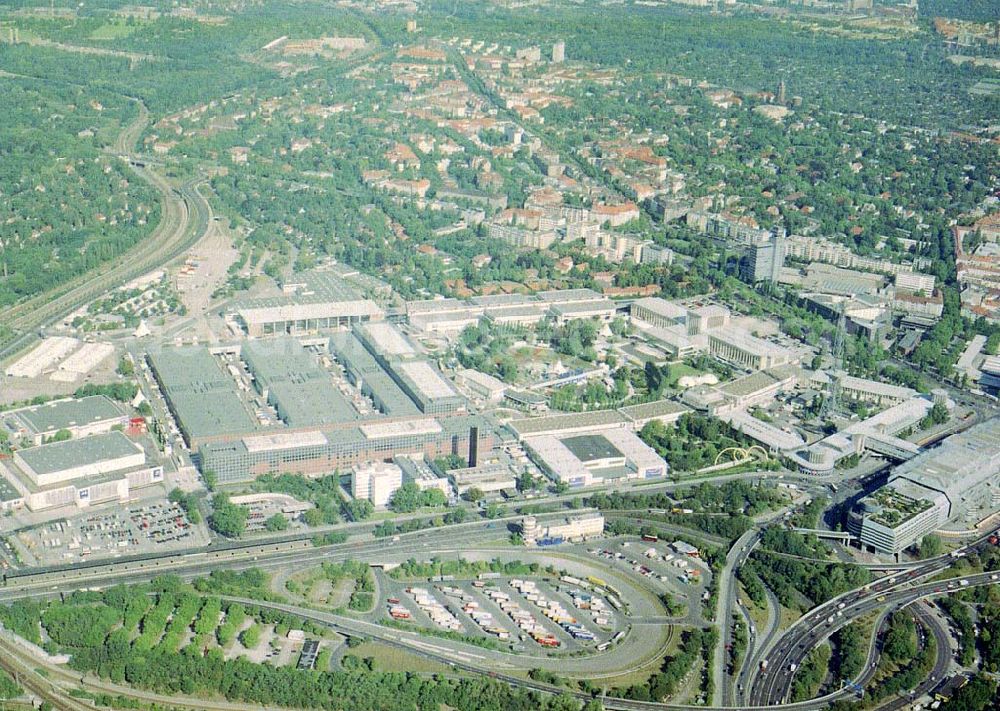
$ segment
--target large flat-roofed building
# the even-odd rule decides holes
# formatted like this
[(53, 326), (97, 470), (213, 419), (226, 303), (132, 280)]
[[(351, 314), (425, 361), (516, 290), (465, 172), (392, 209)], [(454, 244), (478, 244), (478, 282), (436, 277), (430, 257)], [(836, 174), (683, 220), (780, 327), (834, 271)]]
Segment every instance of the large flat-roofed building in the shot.
[(176, 420), (188, 446), (196, 449), (202, 442), (225, 435), (241, 434), (255, 430), (258, 426), (240, 395), (236, 381), (226, 372), (206, 347), (184, 347), (180, 348), (166, 348), (148, 353), (148, 361), (170, 410)]
[(665, 462), (630, 430), (621, 428), (615, 428), (582, 434), (532, 436), (524, 440), (525, 447), (539, 467), (551, 477), (572, 487), (585, 487), (598, 482), (642, 478), (656, 478), (666, 476), (668, 468)]
[(843, 397), (857, 401), (870, 403), (882, 407), (893, 406), (909, 400), (917, 395), (916, 391), (910, 388), (890, 384), (878, 381), (841, 374), (837, 378), (837, 385)]
[(400, 359), (416, 358), (418, 354), (415, 346), (394, 326), (388, 323), (375, 323), (360, 326), (354, 329), (355, 334), (375, 356), (385, 363)]
[(903, 464), (891, 474), (890, 483), (906, 480), (932, 491), (939, 491), (947, 497), (949, 504), (948, 517), (950, 521), (975, 522), (1000, 508), (1000, 416), (996, 416), (948, 439), (940, 445)]
[(278, 431), (250, 435), (229, 441), (207, 443), (201, 448), (201, 462), (203, 469), (213, 471), (222, 483), (250, 480), (266, 473), (297, 473), (315, 475), (330, 473), (366, 462), (390, 459), (398, 454), (421, 454), (433, 458), (454, 454), (468, 459), (473, 436), (479, 453), (490, 451), (495, 445), (494, 434), (481, 417), (459, 415), (439, 419), (428, 417), (400, 419), (378, 419), (340, 428), (297, 432)]
[(364, 298), (338, 274), (325, 271), (313, 271), (297, 275), (298, 281), (285, 286), (284, 293), (280, 296), (249, 299), (237, 303), (233, 310), (237, 320), (251, 337), (258, 337), (283, 334), (290, 335), (314, 333), (323, 330), (348, 328), (354, 324), (381, 320), (384, 314), (377, 304)]
[(493, 376), (471, 369), (465, 369), (457, 373), (457, 382), (467, 388), (472, 394), (489, 402), (501, 402), (508, 387), (504, 382)]
[(467, 308), (462, 310), (420, 313), (408, 315), (408, 323), (426, 333), (458, 334), (467, 327), (477, 325), (482, 315), (482, 309)]
[(0, 463), (0, 472), (17, 493), (7, 501), (10, 508), (25, 506), (33, 512), (61, 506), (85, 507), (102, 502), (127, 500), (131, 490), (163, 481), (163, 466), (147, 464), (144, 450), (120, 432), (110, 432), (16, 451), (9, 465)]
[(661, 349), (673, 360), (679, 360), (708, 351), (708, 338), (703, 334), (690, 334), (686, 326), (682, 325), (674, 325), (666, 327), (641, 327), (640, 333), (650, 342)]
[(419, 414), (418, 407), (363, 343), (352, 333), (341, 333), (331, 336), (330, 347), (331, 352), (344, 369), (348, 380), (360, 389), (364, 396), (370, 398), (379, 411), (391, 417), (407, 416)]
[(463, 494), (471, 489), (477, 489), (486, 494), (493, 494), (506, 490), (516, 490), (516, 480), (509, 461), (503, 458), (499, 458), (495, 460), (478, 464), (477, 466), (448, 470), (447, 475), (454, 485), (457, 492)]
[(793, 390), (798, 382), (798, 369), (793, 366), (780, 366), (772, 369), (758, 371), (718, 386), (718, 390), (724, 394), (733, 408), (749, 408), (754, 406), (770, 404), (780, 393)]
[(795, 353), (789, 349), (754, 336), (745, 331), (727, 328), (709, 332), (709, 352), (718, 358), (752, 370), (761, 370), (796, 362), (797, 358)]
[(314, 355), (309, 353), (299, 342), (291, 338), (280, 338), (272, 340), (245, 342), (241, 348), (241, 357), (253, 375), (255, 387), (275, 409), (280, 419), (291, 428), (307, 427), (354, 421), (360, 418), (359, 413), (333, 384), (329, 373), (320, 368)]
[(575, 433), (583, 433), (596, 430), (603, 431), (610, 428), (624, 428), (629, 426), (629, 420), (616, 410), (600, 410), (583, 413), (560, 414), (541, 417), (512, 420), (507, 426), (520, 438), (550, 434), (556, 434), (567, 435)]
[(360, 325), (354, 329), (354, 334), (380, 365), (421, 412), (428, 414), (439, 414), (457, 411), (465, 407), (466, 401), (438, 371), (420, 355), (413, 343), (394, 326), (386, 323)]
[(391, 371), (402, 388), (417, 404), (422, 413), (435, 414), (452, 412), (465, 408), (466, 400), (457, 393), (451, 384), (429, 362), (417, 361), (393, 363)]
[(687, 308), (658, 297), (646, 297), (634, 301), (630, 307), (630, 316), (635, 319), (658, 328), (668, 328), (674, 326), (686, 326), (687, 314)]
[(632, 429), (641, 430), (643, 426), (652, 420), (656, 420), (664, 424), (674, 424), (685, 412), (690, 412), (690, 408), (672, 400), (659, 400), (646, 403), (622, 407), (618, 411), (626, 417), (632, 424)]
[(787, 432), (771, 424), (762, 421), (752, 416), (744, 410), (735, 410), (719, 416), (721, 420), (729, 425), (732, 429), (745, 435), (760, 443), (773, 452), (779, 452), (803, 446), (805, 442), (802, 437), (792, 432)]
[(926, 533), (949, 524), (956, 524), (966, 530), (1000, 509), (1000, 417), (994, 417), (952, 437), (939, 446), (924, 452), (898, 467), (890, 476), (889, 484), (877, 491), (854, 512), (854, 526), (859, 529), (862, 543), (884, 552), (897, 552), (917, 542)]
[(603, 295), (589, 288), (578, 288), (574, 289), (554, 290), (537, 292), (535, 296), (537, 299), (551, 306), (555, 306), (573, 304), (579, 304), (591, 302), (601, 302), (606, 300)]
[(496, 306), (485, 309), (483, 319), (494, 327), (512, 329), (521, 329), (530, 328), (542, 322), (547, 314), (543, 305), (536, 303), (525, 303), (502, 306)]
[(606, 323), (614, 319), (617, 307), (611, 300), (605, 299), (556, 304), (551, 307), (550, 312), (557, 324), (564, 324), (571, 320), (586, 319), (596, 319)]
[(37, 446), (61, 431), (68, 431), (73, 438), (109, 432), (115, 427), (127, 424), (127, 417), (121, 408), (106, 396), (98, 395), (77, 399), (66, 399), (53, 401), (40, 405), (10, 411), (0, 414), (0, 427), (12, 438), (26, 438)]
[(37, 486), (42, 487), (85, 477), (91, 477), (145, 465), (145, 454), (141, 446), (134, 443), (119, 431), (39, 446), (15, 451), (14, 462)]

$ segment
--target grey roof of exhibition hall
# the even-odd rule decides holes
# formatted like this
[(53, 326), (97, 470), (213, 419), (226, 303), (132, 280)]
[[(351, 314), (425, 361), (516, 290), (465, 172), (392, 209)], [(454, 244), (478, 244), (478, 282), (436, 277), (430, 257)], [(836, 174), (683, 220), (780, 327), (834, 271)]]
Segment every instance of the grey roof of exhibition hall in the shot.
[(37, 474), (46, 474), (95, 463), (137, 454), (142, 451), (141, 447), (130, 440), (121, 432), (114, 431), (108, 433), (83, 437), (19, 450), (18, 454)]
[(150, 353), (149, 358), (184, 431), (192, 438), (197, 438), (251, 431), (258, 428), (257, 422), (251, 415), (239, 394), (236, 383), (230, 375), (222, 370), (221, 366), (205, 347), (165, 348)]
[(104, 395), (96, 395), (78, 399), (64, 399), (13, 411), (7, 415), (13, 415), (26, 425), (28, 429), (35, 433), (49, 432), (92, 424), (122, 418), (125, 414), (119, 406)]

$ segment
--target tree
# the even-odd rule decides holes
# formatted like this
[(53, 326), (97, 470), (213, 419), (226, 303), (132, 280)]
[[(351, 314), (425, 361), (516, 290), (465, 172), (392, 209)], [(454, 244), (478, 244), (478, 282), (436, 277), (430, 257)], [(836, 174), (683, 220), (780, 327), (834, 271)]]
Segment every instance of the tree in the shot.
[(120, 359), (117, 367), (117, 371), (121, 376), (130, 377), (136, 373), (131, 358), (124, 354)]
[(484, 493), (479, 489), (475, 487), (471, 487), (461, 496), (466, 500), (473, 503), (477, 502), (483, 498), (484, 498)]
[(524, 471), (517, 481), (517, 490), (523, 493), (538, 489), (540, 482), (528, 471)]
[(213, 512), (209, 518), (209, 525), (217, 532), (226, 537), (237, 538), (245, 532), (249, 511), (247, 507), (230, 503), (228, 496), (224, 494), (216, 494), (212, 501)]
[(289, 523), (287, 519), (283, 514), (279, 512), (266, 519), (264, 525), (266, 530), (270, 532), (277, 532), (287, 530)]
[(317, 508), (311, 508), (304, 512), (302, 517), (307, 526), (318, 526), (324, 523), (323, 513)]
[(942, 541), (937, 535), (931, 534), (926, 534), (920, 542), (918, 548), (918, 555), (921, 559), (925, 559), (939, 556), (943, 553), (944, 549)]
[(400, 513), (407, 513), (412, 512), (421, 506), (421, 493), (416, 484), (411, 481), (399, 487), (393, 495), (390, 504), (390, 508), (394, 511)]

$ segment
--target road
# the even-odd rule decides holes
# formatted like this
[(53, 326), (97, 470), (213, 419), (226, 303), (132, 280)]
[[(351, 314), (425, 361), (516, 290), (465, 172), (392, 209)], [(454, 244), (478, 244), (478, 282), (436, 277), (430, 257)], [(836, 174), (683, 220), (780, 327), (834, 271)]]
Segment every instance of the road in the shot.
[[(288, 610), (348, 634), (371, 637), (452, 666), (459, 670), (487, 674), (510, 683), (543, 691), (555, 691), (553, 687), (524, 679), (516, 673), (535, 666), (534, 660), (507, 654), (494, 657), (492, 651), (446, 640), (430, 639), (357, 619), (290, 606)], [(191, 577), (205, 574), (210, 569), (254, 566), (286, 569), (290, 567), (315, 565), (320, 557), (351, 557), (374, 560), (391, 557), (397, 559), (418, 555), (432, 555), (440, 552), (461, 553), (497, 532), (488, 522), (476, 522), (462, 535), (463, 545), (459, 548), (452, 547), (455, 540), (455, 528), (435, 529), (408, 534), (405, 540), (343, 545), (321, 550), (311, 549), (245, 560), (236, 565), (225, 562), (209, 564), (202, 561), (172, 571)], [(909, 589), (880, 581), (845, 595), (829, 604), (844, 602), (843, 617), (838, 617), (844, 624), (873, 610), (900, 605), (947, 590), (947, 583), (931, 583)], [(822, 639), (815, 635), (817, 625), (798, 624), (793, 630), (805, 630), (805, 644), (788, 643), (786, 634), (771, 653), (776, 665), (792, 663), (776, 657), (788, 649), (788, 658), (807, 652)], [(112, 566), (103, 579), (87, 581), (91, 585), (137, 582), (158, 575), (162, 570), (147, 570), (128, 575), (116, 574)], [(706, 708), (702, 707), (607, 699), (607, 708), (660, 710)], [(849, 692), (839, 692), (821, 699), (795, 704), (779, 704), (790, 711), (811, 711), (825, 708), (832, 698), (847, 696)], [(3, 589), (0, 600), (54, 594), (51, 589)], [(780, 694), (783, 699), (787, 692), (782, 690), (785, 674), (775, 678), (772, 688), (758, 694), (764, 702), (752, 701), (754, 705), (775, 703), (767, 700)], [(571, 661), (585, 670), (588, 661), (582, 657), (574, 660), (550, 659), (553, 670), (561, 670), (561, 664)], [(525, 555), (524, 551), (505, 548), (493, 551), (486, 547), (480, 552), (487, 556), (502, 553), (509, 556)], [(946, 568), (953, 559), (927, 565), (926, 575)], [(990, 581), (988, 575), (969, 576), (970, 584), (983, 584)], [(734, 546), (734, 567), (745, 553), (742, 546)], [(570, 560), (574, 556), (565, 556), (553, 550), (536, 553)], [(590, 663), (597, 661), (600, 669), (613, 660), (593, 656)], [(823, 638), (836, 628), (818, 625)], [(629, 658), (629, 645), (617, 647)], [(875, 596), (892, 596), (886, 605)], [(770, 681), (762, 676), (755, 688)], [(594, 565), (596, 561), (580, 558), (585, 564)], [(636, 612), (648, 615), (648, 611), (641, 608)], [(146, 701), (155, 700), (147, 694)]]
[(737, 606), (736, 583), (736, 571), (745, 564), (759, 540), (760, 532), (755, 527), (743, 534), (734, 544), (727, 555), (726, 561), (717, 583), (719, 591), (716, 612), (716, 622), (720, 627), (720, 643), (715, 646), (713, 662), (713, 685), (719, 695), (722, 706), (731, 706), (734, 694), (732, 676), (728, 672), (728, 657), (733, 641), (733, 616)]
[[(897, 587), (877, 588), (870, 586), (866, 589), (853, 591), (830, 602), (805, 615), (780, 639), (768, 656), (769, 665), (754, 680), (749, 699), (751, 706), (780, 705), (789, 695), (794, 674), (790, 673), (792, 665), (799, 666), (811, 650), (836, 631), (857, 619), (872, 614), (901, 608), (924, 598), (947, 593), (962, 588), (956, 583), (939, 581), (915, 585), (903, 584)], [(995, 584), (993, 576), (1000, 575), (996, 570), (967, 576), (968, 587)], [(931, 679), (940, 679), (940, 675), (932, 674)]]

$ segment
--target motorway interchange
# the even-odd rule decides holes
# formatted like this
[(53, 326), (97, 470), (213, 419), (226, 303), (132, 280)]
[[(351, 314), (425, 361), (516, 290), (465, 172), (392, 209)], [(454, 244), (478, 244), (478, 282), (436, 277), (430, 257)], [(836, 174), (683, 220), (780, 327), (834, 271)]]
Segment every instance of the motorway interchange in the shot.
[[(191, 580), (217, 568), (261, 568), (281, 575), (315, 566), (318, 560), (356, 559), (382, 565), (429, 558), (537, 562), (556, 567), (571, 583), (551, 575), (537, 584), (543, 598), (558, 600), (562, 607), (582, 617), (572, 606), (574, 593), (596, 593), (588, 579), (601, 581), (596, 592), (605, 602), (613, 594), (621, 607), (610, 612), (603, 626), (586, 619), (597, 639), (578, 642), (550, 620), (543, 620), (564, 651), (576, 651), (572, 656), (547, 656), (543, 648), (529, 640), (518, 643), (516, 626), (497, 609), (492, 611), (498, 626), (513, 634), (513, 651), (475, 646), (459, 640), (430, 637), (416, 625), (385, 625), (388, 599), (417, 617), (422, 614), (410, 588), (431, 589), (430, 595), (445, 603), (460, 590), (465, 605), (474, 598), (482, 609), (490, 606), (482, 587), (459, 581), (397, 582), (381, 574), (374, 617), (353, 616), (272, 602), (274, 609), (290, 612), (346, 636), (363, 637), (422, 656), (463, 672), (487, 674), (510, 683), (544, 691), (557, 691), (551, 685), (526, 678), (525, 671), (537, 668), (568, 677), (599, 680), (637, 671), (655, 664), (668, 645), (676, 624), (705, 625), (698, 612), (705, 580), (691, 587), (687, 618), (668, 618), (652, 591), (664, 588), (676, 594), (686, 583), (670, 579), (662, 558), (656, 564), (643, 553), (668, 550), (662, 542), (652, 544), (634, 539), (609, 539), (552, 550), (513, 549), (498, 543), (494, 523), (463, 524), (463, 547), (454, 546), (455, 531), (434, 529), (404, 535), (397, 541), (352, 541), (318, 551), (307, 542), (258, 544), (213, 555), (171, 554), (143, 567), (127, 563), (110, 563), (74, 571), (75, 582), (52, 584), (53, 579), (11, 578), (0, 592), (0, 603), (27, 597), (52, 597), (72, 587), (98, 588), (118, 583), (138, 583), (169, 571)], [(783, 631), (755, 641), (739, 668), (725, 675), (713, 707), (821, 709), (837, 698), (853, 699), (856, 687), (849, 686), (812, 701), (789, 703), (794, 673), (811, 651), (839, 629), (853, 621), (875, 615), (880, 629), (890, 611), (910, 606), (922, 631), (936, 637), (938, 654), (932, 674), (911, 692), (916, 697), (937, 686), (952, 664), (951, 641), (946, 627), (922, 601), (960, 589), (996, 583), (999, 574), (990, 571), (953, 580), (933, 581), (956, 562), (956, 555), (947, 555), (902, 568), (814, 608)], [(4, 662), (37, 697), (50, 700), (81, 684), (76, 674), (34, 679), (23, 669), (42, 662), (21, 648)], [(733, 606), (720, 620), (728, 620), (738, 601), (724, 592), (732, 587), (735, 570), (745, 562), (757, 541), (757, 528), (734, 543), (720, 578), (720, 610)], [(702, 706), (634, 701), (605, 697), (606, 708), (639, 709), (706, 708)], [(871, 679), (878, 661), (879, 645), (872, 642), (866, 667), (855, 683), (861, 687)], [(510, 575), (489, 582), (489, 588), (517, 597)], [(474, 632), (475, 620), (466, 612), (458, 614), (465, 633)], [(888, 699), (884, 708), (904, 708), (909, 697)], [(100, 680), (83, 677), (84, 688), (111, 686)], [(539, 606), (521, 598), (521, 605), (541, 618)], [(965, 553), (990, 545), (985, 539), (973, 543)], [(155, 696), (121, 687), (118, 693)], [(228, 708), (192, 702), (191, 708)], [(4, 637), (0, 646), (12, 650), (10, 638)], [(56, 708), (77, 708), (69, 702)], [(659, 573), (643, 573), (655, 566)]]

